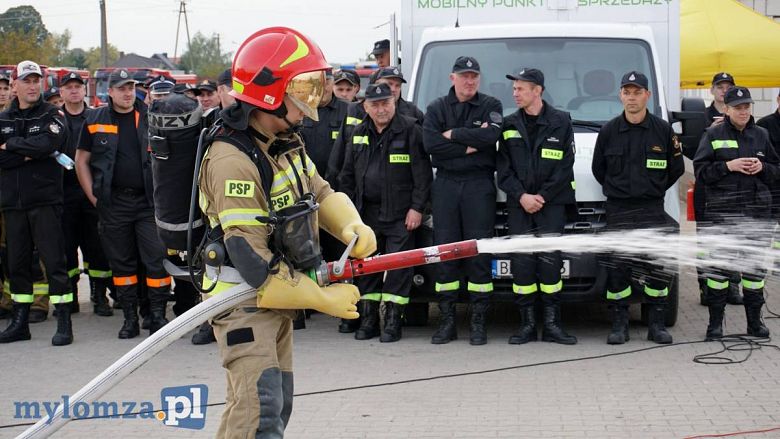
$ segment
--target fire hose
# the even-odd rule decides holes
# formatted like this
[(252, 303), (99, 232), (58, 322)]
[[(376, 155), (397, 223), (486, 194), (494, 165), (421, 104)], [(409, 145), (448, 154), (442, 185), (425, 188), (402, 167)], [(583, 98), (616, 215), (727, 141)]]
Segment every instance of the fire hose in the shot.
[[(206, 300), (174, 319), (120, 358), (68, 399), (71, 407), (80, 402), (92, 403), (165, 348), (205, 321), (255, 296), (256, 289), (243, 282)], [(476, 240), (464, 241), (353, 260), (342, 257), (339, 261), (326, 263), (320, 269), (308, 274), (322, 286), (335, 282), (347, 281), (355, 277), (392, 270), (405, 268), (476, 256), (478, 252)], [(72, 419), (64, 417), (65, 407), (60, 405), (52, 416), (45, 416), (18, 436), (17, 439), (46, 438), (61, 428)]]

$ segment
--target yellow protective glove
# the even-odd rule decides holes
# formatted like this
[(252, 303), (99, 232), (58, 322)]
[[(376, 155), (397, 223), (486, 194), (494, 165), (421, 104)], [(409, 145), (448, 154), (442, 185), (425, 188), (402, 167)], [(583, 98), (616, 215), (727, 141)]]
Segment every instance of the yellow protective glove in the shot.
[(372, 229), (363, 223), (353, 203), (345, 193), (335, 192), (324, 199), (320, 204), (318, 212), (318, 218), (320, 227), (347, 245), (357, 233), (358, 239), (349, 255), (355, 258), (365, 258), (376, 252), (377, 246), (376, 237)]
[(277, 309), (314, 309), (332, 316), (347, 319), (355, 319), (359, 317), (356, 304), (360, 297), (358, 289), (355, 285), (341, 283), (333, 284), (323, 288), (305, 274), (297, 272), (290, 273), (287, 267), (280, 267), (280, 271), (276, 274), (271, 276), (258, 290), (258, 298), (257, 303), (259, 307)]

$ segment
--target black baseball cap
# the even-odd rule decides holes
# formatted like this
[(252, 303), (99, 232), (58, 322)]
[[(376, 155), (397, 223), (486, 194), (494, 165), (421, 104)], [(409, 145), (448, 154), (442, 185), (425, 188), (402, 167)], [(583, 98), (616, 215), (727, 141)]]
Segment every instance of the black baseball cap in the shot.
[(540, 70), (533, 68), (524, 68), (517, 72), (506, 75), (506, 78), (512, 80), (517, 80), (529, 82), (539, 85), (544, 89), (544, 74)]
[(381, 54), (390, 50), (390, 41), (387, 39), (382, 39), (384, 40), (376, 41), (374, 44), (373, 49), (371, 53), (373, 55), (377, 55)]
[(388, 67), (380, 68), (373, 72), (371, 76), (371, 83), (375, 82), (380, 79), (387, 78), (394, 78), (398, 79), (403, 83), (407, 82), (404, 78), (399, 68), (394, 66), (390, 66)]
[(85, 82), (81, 76), (75, 72), (70, 71), (65, 73), (66, 74), (62, 76), (62, 78), (60, 82), (60, 86), (64, 86), (67, 83), (71, 81), (76, 81), (82, 84), (84, 86)]
[(109, 87), (113, 88), (122, 86), (128, 83), (135, 83), (137, 82), (129, 72), (126, 69), (121, 68), (113, 70), (109, 77)]
[(633, 85), (644, 89), (649, 90), (649, 82), (647, 77), (643, 74), (639, 72), (635, 71), (631, 71), (622, 76), (620, 88), (630, 85)]
[(345, 80), (349, 82), (353, 85), (360, 85), (360, 79), (358, 74), (353, 70), (345, 69), (341, 69), (334, 77), (334, 83), (337, 83), (341, 81)]
[(217, 85), (215, 81), (210, 80), (206, 79), (199, 83), (196, 88), (200, 90), (212, 91), (212, 92), (216, 91), (217, 87)]
[(175, 84), (172, 79), (167, 77), (163, 75), (159, 75), (154, 78), (149, 86), (150, 93), (157, 94), (168, 94), (172, 92), (175, 86)]
[(232, 76), (231, 69), (227, 69), (221, 73), (220, 74), (217, 78), (216, 82), (218, 86), (223, 85), (232, 88)]
[(467, 56), (462, 56), (457, 58), (454, 64), (452, 69), (452, 73), (472, 72), (480, 74), (480, 68), (479, 64), (475, 58)]
[(7, 74), (3, 73), (0, 73), (0, 81), (4, 81), (8, 83), (10, 86), (10, 78)]
[(377, 84), (371, 84), (366, 88), (365, 95), (365, 101), (374, 101), (387, 99), (394, 98), (388, 84), (382, 83)]
[(58, 96), (60, 96), (60, 89), (57, 87), (51, 87), (48, 91), (44, 92), (43, 97), (44, 101), (48, 101), (51, 97)]
[(728, 82), (732, 85), (735, 85), (735, 81), (732, 75), (726, 72), (719, 72), (713, 76), (712, 82), (712, 86), (716, 86), (715, 85), (721, 82)]
[(728, 89), (724, 97), (724, 101), (727, 106), (734, 107), (741, 104), (748, 103), (753, 104), (754, 102), (751, 97), (750, 91), (745, 87), (738, 86), (734, 86)]

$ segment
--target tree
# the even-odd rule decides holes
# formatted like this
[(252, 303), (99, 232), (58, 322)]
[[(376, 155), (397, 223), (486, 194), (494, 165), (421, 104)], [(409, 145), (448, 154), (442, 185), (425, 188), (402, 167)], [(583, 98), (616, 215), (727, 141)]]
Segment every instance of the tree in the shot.
[(181, 57), (180, 66), (183, 70), (192, 71), (200, 77), (207, 78), (215, 78), (231, 65), (231, 53), (221, 53), (218, 36), (214, 35), (207, 37), (198, 31), (191, 40), (189, 48)]
[(10, 8), (0, 16), (0, 34), (13, 33), (17, 33), (34, 38), (34, 42), (39, 45), (43, 45), (49, 34), (43, 22), (40, 15), (34, 7), (26, 5)]
[(45, 62), (51, 66), (74, 66), (67, 63), (70, 52), (69, 47), (71, 36), (70, 31), (66, 29), (63, 33), (60, 34), (54, 33), (49, 36), (45, 44), (50, 47), (51, 53)]
[(0, 64), (16, 64), (23, 60), (28, 59), (43, 63), (48, 62), (48, 57), (53, 54), (53, 42), (41, 19), (40, 14), (31, 6), (19, 6), (9, 9), (0, 15), (0, 60)]
[[(86, 51), (85, 58), (85, 66), (89, 71), (93, 71), (101, 67), (101, 60), (100, 47), (94, 47)], [(108, 60), (107, 58), (108, 65), (110, 65), (117, 61), (120, 57), (119, 51), (116, 47), (109, 43), (108, 46)]]

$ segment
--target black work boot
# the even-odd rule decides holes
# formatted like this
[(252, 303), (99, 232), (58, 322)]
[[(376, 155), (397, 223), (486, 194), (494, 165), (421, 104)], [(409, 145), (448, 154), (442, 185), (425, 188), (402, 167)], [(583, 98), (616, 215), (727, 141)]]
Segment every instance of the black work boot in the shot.
[(338, 333), (352, 333), (356, 331), (360, 324), (360, 318), (356, 319), (341, 319), (338, 329)]
[(90, 283), (92, 287), (92, 295), (94, 304), (93, 309), (94, 314), (105, 317), (113, 316), (113, 308), (109, 305), (106, 293), (106, 285), (104, 280), (95, 280)]
[(446, 298), (442, 298), (439, 303), (440, 314), (439, 325), (431, 340), (431, 344), (445, 344), (457, 339), (457, 331), (455, 319), (456, 310), (455, 301), (454, 299)]
[(30, 304), (24, 304), (14, 303), (13, 305), (11, 321), (9, 325), (0, 335), (0, 343), (7, 343), (31, 339), (31, 335), (29, 329), (29, 320)]
[(740, 283), (741, 279), (738, 277), (735, 279), (731, 279), (729, 286), (728, 292), (726, 298), (726, 303), (733, 305), (744, 305), (742, 294), (740, 294)]
[(668, 344), (672, 343), (673, 339), (666, 329), (665, 324), (666, 297), (661, 300), (655, 301), (649, 303), (648, 327), (647, 340), (660, 344)]
[(612, 320), (612, 327), (607, 340), (607, 344), (623, 344), (630, 340), (629, 333), (629, 310), (628, 303), (617, 302), (617, 303), (610, 304), (610, 312)]
[(150, 319), (149, 326), (149, 334), (152, 335), (168, 323), (166, 316), (166, 307), (167, 305), (169, 292), (165, 289), (159, 288), (149, 288), (150, 297), (149, 314)]
[(530, 341), (537, 341), (537, 333), (535, 316), (536, 316), (534, 305), (519, 306), (521, 324), (519, 330), (509, 337), (508, 344), (524, 344)]
[[(79, 278), (78, 276), (74, 278), (71, 278), (71, 282), (73, 298), (69, 305), (70, 309), (70, 314), (75, 314), (80, 312), (80, 307), (78, 297), (78, 284)], [(56, 305), (55, 308), (56, 310)]]
[(57, 311), (57, 329), (51, 341), (53, 346), (62, 346), (71, 344), (73, 341), (73, 337), (71, 317), (71, 307), (69, 303), (62, 304), (56, 304), (55, 307)]
[(577, 338), (565, 332), (561, 325), (560, 304), (557, 297), (551, 297), (557, 294), (548, 294), (549, 297), (545, 297), (543, 312), (543, 323), (542, 340), (545, 341), (568, 345), (573, 345), (577, 343)]
[(107, 284), (107, 288), (109, 291), (108, 295), (112, 301), (112, 309), (119, 310), (123, 309), (121, 303), (118, 298), (116, 287), (113, 283), (112, 279), (111, 282)]
[(201, 324), (197, 332), (192, 336), (191, 340), (192, 344), (197, 345), (204, 345), (209, 344), (216, 341), (212, 326), (211, 326), (208, 321)]
[(122, 309), (124, 316), (124, 322), (118, 334), (118, 338), (123, 339), (130, 339), (138, 336), (140, 332), (138, 314), (138, 307), (137, 302), (133, 301), (133, 302), (128, 301), (122, 303), (123, 307)]
[(400, 340), (402, 336), (402, 319), (404, 306), (393, 302), (385, 302), (385, 319), (384, 330), (380, 338), (380, 342), (395, 342)]
[(489, 305), (488, 301), (481, 301), (473, 304), (470, 321), (470, 345), (483, 345), (487, 343), (486, 324), (486, 315)]
[(376, 337), (380, 335), (379, 308), (379, 302), (372, 300), (360, 300), (361, 307), (360, 308), (361, 322), (359, 327), (356, 331), (354, 336), (356, 340), (367, 340)]
[(747, 322), (747, 334), (751, 336), (760, 337), (769, 337), (770, 333), (768, 329), (763, 323), (761, 316), (761, 311), (764, 303), (763, 290), (752, 290), (744, 289), (744, 304)]
[(48, 310), (36, 309), (31, 309), (29, 313), (28, 319), (29, 323), (40, 323), (48, 319)]
[(725, 290), (720, 290), (709, 287), (707, 287), (707, 301), (709, 309), (709, 321), (704, 340), (709, 341), (723, 337), (723, 331), (722, 327), (724, 314), (728, 292)]

